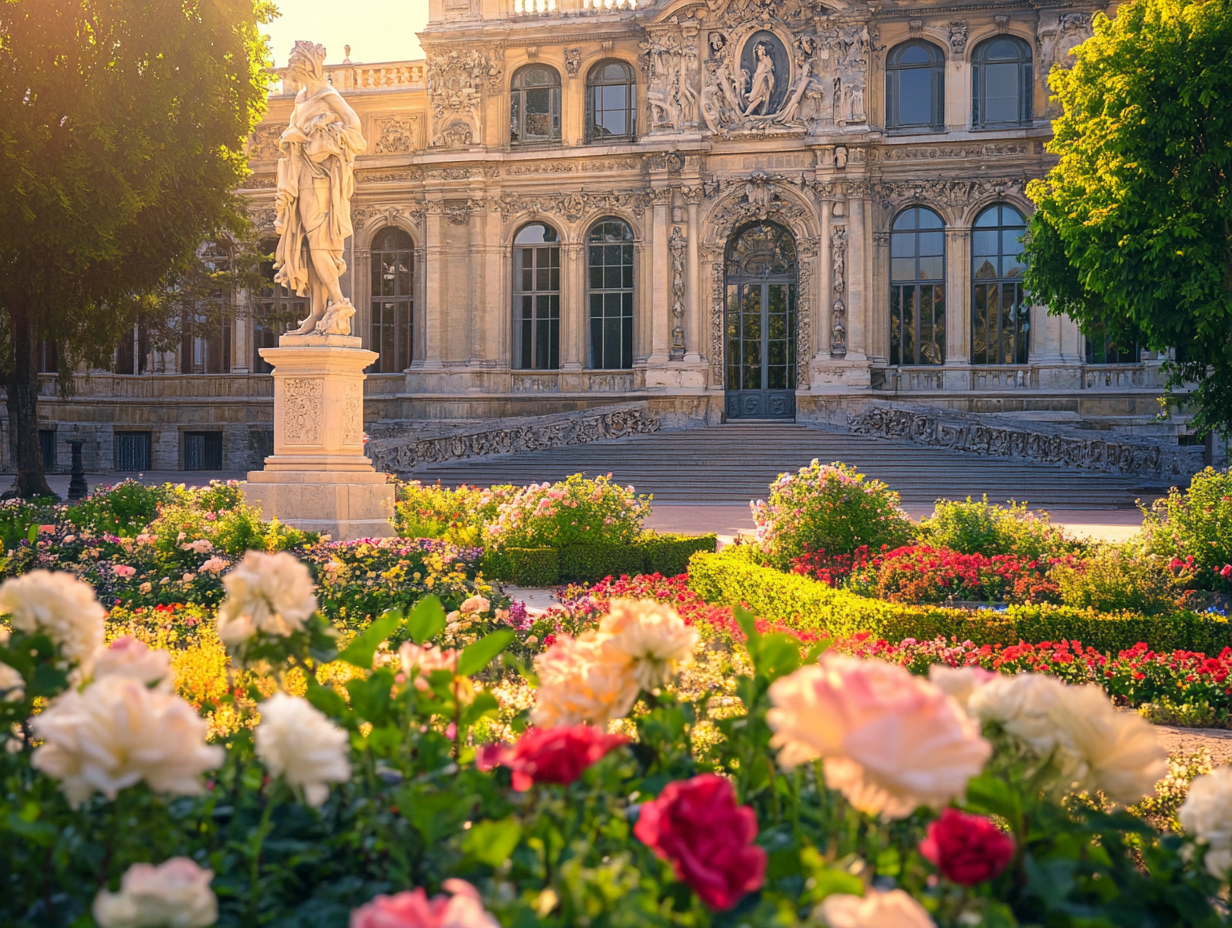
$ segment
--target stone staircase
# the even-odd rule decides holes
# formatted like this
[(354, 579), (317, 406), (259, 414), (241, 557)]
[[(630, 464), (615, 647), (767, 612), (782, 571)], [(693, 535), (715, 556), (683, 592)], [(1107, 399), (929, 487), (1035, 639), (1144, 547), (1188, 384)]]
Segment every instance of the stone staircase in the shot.
[(1160, 495), (1160, 489), (1145, 486), (1143, 477), (1108, 475), (1059, 466), (982, 457), (895, 440), (816, 430), (800, 424), (747, 421), (689, 430), (638, 435), (616, 441), (576, 445), (534, 452), (416, 466), (410, 475), (427, 483), (492, 485), (555, 481), (580, 471), (591, 477), (611, 472), (614, 480), (652, 494), (659, 503), (742, 504), (767, 494), (768, 486), (780, 473), (806, 465), (815, 457), (824, 462), (843, 461), (899, 490), (906, 506), (928, 506), (938, 498), (988, 497), (993, 502), (1026, 501), (1035, 509), (1132, 509), (1136, 498)]

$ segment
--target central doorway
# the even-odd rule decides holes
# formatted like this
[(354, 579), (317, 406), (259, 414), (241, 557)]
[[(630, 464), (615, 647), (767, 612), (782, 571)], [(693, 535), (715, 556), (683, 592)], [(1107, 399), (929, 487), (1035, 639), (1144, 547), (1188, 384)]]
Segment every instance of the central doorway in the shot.
[(763, 220), (742, 227), (733, 234), (726, 251), (725, 378), (726, 412), (727, 418), (755, 419), (794, 419), (797, 360), (797, 260), (794, 240), (786, 228)]

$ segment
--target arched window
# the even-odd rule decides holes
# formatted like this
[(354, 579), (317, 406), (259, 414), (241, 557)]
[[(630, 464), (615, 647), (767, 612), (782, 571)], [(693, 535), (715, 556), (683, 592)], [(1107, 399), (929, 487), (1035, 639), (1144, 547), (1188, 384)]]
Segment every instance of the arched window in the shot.
[(511, 111), (511, 145), (559, 142), (561, 138), (561, 87), (559, 73), (551, 67), (540, 65), (529, 65), (518, 70), (512, 78)]
[(998, 204), (983, 210), (974, 224), (972, 242), (973, 297), (972, 302), (972, 362), (976, 364), (1026, 364), (1028, 359), (1029, 308), (1024, 299), (1022, 275), (1025, 270), (1024, 246), (1019, 240), (1025, 233), (1026, 225), (1022, 216), (1013, 206)]
[(1010, 36), (1003, 36), (981, 43), (973, 52), (973, 92), (974, 106), (973, 123), (976, 128), (1023, 125), (1030, 122), (1032, 117), (1032, 96), (1033, 84), (1031, 47), (1021, 39)]
[(894, 221), (891, 233), (890, 363), (894, 365), (943, 365), (945, 358), (945, 300), (944, 296), (945, 250), (944, 223), (936, 213), (926, 208), (914, 207), (903, 211)]
[(520, 228), (514, 240), (513, 297), (514, 318), (514, 352), (515, 366), (521, 369), (547, 370), (559, 368), (560, 300), (560, 246), (557, 231), (544, 223), (532, 223)]
[(940, 130), (944, 125), (944, 56), (940, 48), (930, 43), (914, 40), (898, 46), (891, 51), (887, 59), (886, 92), (887, 129), (913, 131)]
[(634, 137), (636, 105), (636, 84), (633, 69), (624, 61), (606, 60), (591, 67), (587, 79), (586, 114), (587, 142), (631, 141)]
[(630, 226), (620, 219), (606, 218), (592, 225), (588, 237), (588, 280), (590, 335), (590, 367), (594, 369), (629, 369), (633, 364), (634, 235)]
[(414, 244), (409, 234), (398, 228), (388, 227), (374, 235), (370, 250), (371, 280), (371, 330), (370, 349), (380, 354), (372, 369), (372, 373), (394, 373), (406, 370), (411, 365), (414, 298)]

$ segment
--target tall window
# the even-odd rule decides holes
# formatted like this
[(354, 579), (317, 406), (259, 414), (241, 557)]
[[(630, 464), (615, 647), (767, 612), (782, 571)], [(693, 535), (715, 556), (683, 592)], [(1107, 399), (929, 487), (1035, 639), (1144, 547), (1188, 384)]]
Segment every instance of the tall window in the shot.
[(944, 55), (937, 46), (921, 41), (911, 41), (895, 47), (888, 56), (886, 82), (887, 106), (887, 128), (908, 131), (939, 131), (944, 126)]
[(514, 365), (522, 369), (548, 370), (559, 368), (560, 296), (560, 244), (556, 230), (544, 223), (531, 223), (519, 230), (514, 240), (513, 296), (515, 324)]
[(385, 228), (374, 237), (371, 248), (371, 331), (370, 349), (380, 353), (373, 369), (373, 373), (392, 373), (406, 370), (411, 362), (413, 304), (413, 242), (405, 231), (395, 228)]
[(136, 325), (118, 344), (115, 355), (114, 374), (136, 375), (145, 373), (148, 369), (149, 349), (148, 328), (144, 325)]
[(945, 307), (944, 290), (945, 256), (944, 224), (939, 216), (929, 209), (917, 207), (904, 210), (894, 221), (891, 233), (890, 363), (894, 365), (941, 365), (945, 359)]
[(559, 73), (549, 66), (531, 65), (522, 68), (516, 72), (512, 80), (511, 107), (511, 145), (558, 142), (561, 138), (561, 88)]
[(634, 135), (636, 106), (636, 84), (633, 70), (626, 62), (609, 60), (598, 63), (590, 69), (587, 80), (586, 115), (587, 141), (594, 142), (632, 140)]
[(1021, 280), (1025, 267), (1024, 248), (1019, 239), (1025, 234), (1025, 223), (1020, 213), (1010, 205), (998, 204), (983, 211), (974, 224), (972, 245), (973, 259), (972, 341), (973, 351), (972, 362), (976, 364), (1026, 364), (1028, 359), (1029, 308), (1026, 304)]
[(181, 335), (180, 374), (218, 374), (229, 373), (231, 368), (231, 316), (220, 307), (217, 301), (203, 301), (203, 306), (197, 311), (185, 310), (181, 316)]
[(1033, 87), (1032, 56), (1030, 46), (1018, 37), (1005, 36), (985, 41), (973, 51), (973, 71), (974, 127), (979, 128), (1002, 126), (1015, 126), (1029, 123), (1032, 117), (1032, 93)]
[(596, 369), (629, 369), (633, 363), (633, 337), (634, 237), (630, 225), (618, 219), (608, 218), (598, 222), (591, 228), (588, 238), (588, 279), (590, 331), (590, 367)]
[[(297, 296), (279, 284), (274, 283), (275, 271), (270, 261), (261, 263), (261, 273), (267, 284), (260, 292), (252, 322), (253, 334), (253, 350), (251, 369), (254, 373), (271, 373), (274, 367), (260, 356), (260, 348), (278, 348), (278, 339), (281, 334), (294, 327), (309, 315), (308, 298)], [(275, 243), (262, 243), (262, 250), (269, 254), (274, 251)]]

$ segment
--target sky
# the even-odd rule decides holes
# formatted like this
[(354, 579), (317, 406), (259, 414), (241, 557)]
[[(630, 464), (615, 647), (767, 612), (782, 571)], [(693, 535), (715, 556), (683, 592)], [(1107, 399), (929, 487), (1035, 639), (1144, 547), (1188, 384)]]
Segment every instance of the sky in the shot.
[(271, 48), (276, 66), (285, 66), (291, 48), (296, 40), (303, 39), (326, 45), (328, 64), (340, 63), (345, 56), (344, 45), (351, 45), (351, 58), (356, 64), (421, 58), (423, 54), (415, 34), (427, 24), (429, 0), (275, 0), (281, 16), (262, 30), (271, 37)]

